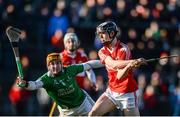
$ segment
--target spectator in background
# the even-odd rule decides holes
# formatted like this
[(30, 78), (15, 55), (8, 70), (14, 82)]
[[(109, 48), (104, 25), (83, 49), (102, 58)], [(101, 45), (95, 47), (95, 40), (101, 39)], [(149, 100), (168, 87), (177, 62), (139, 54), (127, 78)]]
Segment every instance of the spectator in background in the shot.
[[(0, 65), (2, 65), (2, 59), (3, 55), (2, 52), (3, 54), (2, 49), (2, 44), (0, 42)], [(0, 69), (1, 69), (1, 68), (0, 67)]]
[[(175, 88), (174, 93), (176, 98), (175, 99), (175, 105), (174, 109), (173, 116), (179, 116), (180, 114), (180, 73), (178, 73), (178, 77), (177, 86)], [(180, 71), (179, 70), (179, 72), (180, 72)]]
[[(171, 96), (171, 106), (173, 106), (172, 109), (173, 110), (172, 115), (176, 116), (180, 115), (180, 109), (179, 111), (180, 106), (180, 102), (179, 104), (180, 98), (179, 99), (180, 93), (180, 57), (174, 57), (176, 58), (172, 58), (170, 62), (171, 70), (169, 74), (170, 74), (171, 87), (168, 88), (170, 88)], [(180, 49), (175, 47), (175, 48), (172, 49), (170, 53), (174, 55), (175, 54), (180, 55)]]
[[(16, 79), (9, 92), (9, 96), (12, 106), (13, 104), (13, 109), (14, 115), (19, 116), (23, 116), (28, 115), (28, 100), (30, 96), (30, 92), (26, 90), (21, 88), (16, 85), (17, 79)], [(25, 75), (24, 78), (27, 79), (28, 74), (29, 60), (27, 56), (23, 56), (22, 59), (22, 67)]]
[(69, 27), (69, 21), (68, 16), (69, 15), (65, 14), (65, 1), (63, 0), (58, 0), (52, 16), (50, 17), (48, 27), (48, 36), (50, 40), (51, 45), (50, 46), (48, 50), (49, 51), (57, 51), (55, 52), (62, 51), (64, 49), (63, 46), (63, 37)]
[(127, 8), (128, 5), (125, 0), (116, 0), (116, 5), (115, 9), (117, 10), (114, 11), (114, 15), (116, 15), (113, 17), (117, 17), (117, 21), (119, 19), (120, 20), (124, 19), (126, 15), (128, 12), (127, 13), (128, 9), (127, 10), (128, 6)]
[(81, 25), (85, 25), (86, 27), (89, 26), (93, 25), (94, 22), (92, 21), (96, 20), (96, 1), (94, 0), (86, 0), (84, 4), (82, 6), (79, 12), (80, 12), (79, 16), (80, 14), (80, 19)]
[[(98, 20), (101, 20), (105, 18), (105, 14), (104, 10), (106, 6), (106, 4), (105, 6), (106, 0), (97, 0), (96, 11), (97, 11), (96, 16)], [(109, 12), (108, 11), (108, 13), (109, 13)]]
[[(167, 0), (163, 1), (143, 0), (135, 0), (137, 1), (129, 0), (89, 0), (87, 4), (87, 0), (18, 0), (0, 0), (0, 23), (2, 30), (0, 30), (0, 43), (1, 47), (0, 54), (1, 61), (0, 73), (2, 88), (3, 90), (1, 110), (2, 114), (6, 115), (10, 115), (9, 110), (9, 101), (7, 93), (8, 93), (10, 87), (14, 81), (12, 77), (14, 77), (15, 67), (14, 61), (12, 61), (12, 51), (9, 42), (6, 38), (4, 31), (5, 28), (10, 25), (14, 26), (23, 27), (25, 30), (27, 37), (27, 43), (21, 39), (20, 49), (20, 53), (29, 53), (30, 57), (37, 56), (37, 57), (31, 60), (32, 63), (30, 67), (30, 76), (35, 76), (40, 73), (45, 69), (45, 64), (36, 64), (47, 54), (48, 46), (53, 47), (50, 44), (50, 37), (48, 37), (48, 29), (49, 19), (53, 13), (52, 13), (56, 8), (61, 9), (61, 11), (72, 20), (68, 22), (70, 26), (75, 26), (77, 34), (84, 40), (90, 42), (90, 40), (94, 41), (94, 31), (95, 27), (99, 22), (104, 21), (107, 17), (103, 14), (103, 10), (108, 11), (107, 14), (112, 13), (113, 17), (111, 17), (122, 29), (122, 34), (121, 41), (127, 43), (132, 51), (132, 55), (134, 58), (143, 57), (150, 58), (159, 57), (162, 51), (167, 50), (169, 55), (178, 54), (179, 56), (180, 38), (180, 30), (179, 21), (180, 17), (179, 12), (180, 4), (179, 0)], [(145, 66), (137, 69), (137, 71), (140, 70), (148, 76), (150, 76), (157, 69), (160, 71), (162, 80), (166, 80), (167, 85), (169, 83), (168, 87), (172, 90), (175, 85), (176, 80), (179, 69), (179, 58), (174, 58), (167, 61), (171, 63), (164, 64), (164, 62), (154, 62), (147, 67)], [(90, 48), (94, 48), (93, 43), (89, 43), (84, 47)], [(35, 111), (30, 114), (36, 115), (37, 113), (33, 105), (28, 105)], [(172, 105), (171, 109), (174, 109), (175, 100), (172, 99)], [(103, 74), (103, 80), (108, 80), (107, 79), (106, 74)], [(162, 41), (161, 33), (165, 36), (165, 40)], [(155, 26), (150, 26), (151, 22), (155, 22)], [(133, 39), (134, 34), (136, 34), (132, 32), (136, 32), (137, 37)], [(72, 8), (68, 8), (70, 7), (65, 4), (71, 4)], [(150, 77), (147, 77), (146, 81), (150, 81)], [(43, 47), (43, 43), (44, 39), (46, 42)], [(4, 76), (11, 78), (3, 79)], [(106, 86), (106, 81), (102, 83)], [(174, 89), (170, 92), (174, 94)], [(168, 105), (165, 106), (160, 108), (168, 107)], [(172, 52), (172, 51), (176, 50), (176, 53)], [(106, 9), (104, 9), (108, 6), (111, 6)], [(57, 50), (59, 53), (59, 46)], [(130, 38), (129, 34), (132, 35)], [(99, 44), (97, 47), (100, 48)], [(70, 15), (70, 10), (72, 11)], [(36, 52), (36, 55), (33, 53)], [(149, 85), (149, 82), (146, 83)], [(52, 49), (48, 51), (52, 51)], [(90, 50), (86, 51), (86, 53)]]
[(15, 18), (16, 19), (15, 17), (17, 16), (17, 12), (15, 11), (18, 9), (16, 9), (14, 4), (7, 4), (9, 5), (5, 6), (5, 9), (2, 13), (2, 19), (4, 22), (5, 23), (11, 23), (15, 24), (16, 22)]
[(12, 87), (9, 93), (9, 97), (12, 105), (13, 105), (12, 110), (13, 108), (13, 112), (14, 114), (12, 115), (21, 116), (28, 115), (28, 110), (27, 106), (28, 107), (27, 105), (29, 96), (29, 92), (25, 91), (27, 90), (22, 89), (16, 85), (16, 80)]
[[(168, 105), (168, 101), (167, 97), (168, 93), (167, 85), (163, 82), (159, 72), (157, 71), (156, 71), (152, 73), (150, 81), (149, 88), (148, 86), (144, 94), (145, 105), (145, 109), (146, 111), (145, 115), (169, 115), (170, 111), (169, 106), (163, 107), (165, 108), (159, 108), (162, 106)], [(156, 109), (153, 109), (154, 108)]]
[[(2, 87), (0, 83), (0, 102), (2, 108)], [(2, 110), (1, 108), (0, 113), (2, 116)]]
[(138, 79), (137, 77), (138, 87), (139, 88), (137, 94), (138, 92), (138, 105), (140, 112), (141, 115), (145, 114), (143, 113), (144, 109), (144, 101), (143, 96), (145, 88), (147, 83), (145, 74), (139, 74)]
[[(154, 88), (155, 93), (157, 102), (157, 107), (154, 107), (158, 109), (156, 110), (157, 114), (156, 115), (168, 115), (168, 110), (170, 109), (167, 109), (169, 106), (163, 108), (159, 108), (164, 105), (168, 105), (167, 101), (167, 97), (168, 93), (167, 86), (162, 79), (162, 77), (160, 75), (159, 71), (154, 71), (151, 76), (150, 85), (152, 85)], [(164, 111), (164, 114), (163, 113)]]
[(65, 34), (69, 26), (69, 21), (67, 16), (65, 16), (67, 15), (63, 13), (63, 9), (56, 8), (54, 11), (53, 16), (50, 17), (48, 29), (48, 34), (50, 38), (54, 35), (57, 30), (61, 30), (63, 35)]
[(54, 51), (62, 51), (64, 49), (63, 38), (63, 34), (62, 30), (56, 30), (55, 33), (51, 38), (51, 45), (54, 47), (52, 47)]
[(172, 41), (172, 46), (175, 47), (180, 47), (180, 24), (179, 24), (177, 32), (175, 34), (174, 41)]
[(148, 85), (146, 88), (144, 94), (143, 92), (144, 106), (144, 110), (143, 114), (146, 115), (151, 115), (152, 116), (153, 114), (154, 116), (157, 110), (157, 107), (156, 109), (158, 102), (158, 98), (155, 94), (155, 90), (153, 86), (152, 85)]
[(81, 3), (83, 2), (76, 1), (72, 1), (71, 3), (70, 1), (69, 10), (68, 8), (69, 13), (68, 13), (71, 20), (71, 24), (75, 27), (79, 25), (80, 25), (80, 11), (83, 4)]

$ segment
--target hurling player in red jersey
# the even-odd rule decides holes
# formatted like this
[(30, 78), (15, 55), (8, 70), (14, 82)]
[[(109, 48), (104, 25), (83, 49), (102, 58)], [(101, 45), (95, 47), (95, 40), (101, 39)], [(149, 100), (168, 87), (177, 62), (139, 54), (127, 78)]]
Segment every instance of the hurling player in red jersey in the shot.
[[(66, 33), (64, 37), (64, 45), (65, 49), (60, 53), (62, 61), (63, 66), (67, 66), (75, 64), (84, 63), (82, 62), (87, 62), (88, 60), (88, 58), (86, 54), (82, 51), (78, 50), (79, 42), (77, 35), (74, 33)], [(80, 73), (76, 76), (76, 80), (78, 84), (81, 87), (79, 88), (85, 89), (85, 80), (88, 81), (87, 78), (92, 82), (90, 82), (91, 86), (89, 87), (94, 88), (96, 88), (96, 80), (95, 74), (91, 68), (89, 71), (84, 72)], [(96, 90), (98, 89), (94, 89)]]
[(132, 70), (133, 69), (140, 66), (142, 64), (146, 64), (145, 59), (143, 58), (135, 59), (131, 59), (131, 54), (130, 50), (127, 45), (123, 44), (118, 38), (117, 36), (118, 32), (119, 31), (117, 26), (114, 22), (110, 21), (106, 21), (108, 22), (101, 23), (96, 29), (96, 33), (98, 37), (104, 46), (99, 50), (98, 54), (102, 63), (105, 64), (109, 79), (107, 91), (103, 93), (96, 102), (92, 109), (89, 113), (89, 116), (97, 116), (102, 115), (115, 109), (115, 108), (120, 109), (122, 110), (125, 116), (140, 116), (139, 111), (137, 105), (137, 97), (136, 92), (138, 88), (138, 87), (133, 75)]

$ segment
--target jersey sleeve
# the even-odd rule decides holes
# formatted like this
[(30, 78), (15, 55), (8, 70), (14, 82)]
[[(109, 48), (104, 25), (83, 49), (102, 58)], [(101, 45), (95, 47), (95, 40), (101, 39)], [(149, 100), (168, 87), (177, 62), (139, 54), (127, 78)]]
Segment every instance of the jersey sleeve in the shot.
[(48, 84), (50, 84), (48, 80), (49, 79), (48, 74), (48, 72), (46, 73), (36, 80), (37, 81), (42, 81), (43, 83), (43, 88), (50, 88), (50, 85)]
[(75, 65), (71, 65), (66, 68), (68, 73), (71, 74), (75, 76), (79, 73), (83, 72), (84, 70), (83, 64), (73, 64)]
[(118, 55), (120, 60), (127, 60), (131, 59), (131, 52), (128, 46), (124, 44), (122, 44), (122, 48), (118, 51)]

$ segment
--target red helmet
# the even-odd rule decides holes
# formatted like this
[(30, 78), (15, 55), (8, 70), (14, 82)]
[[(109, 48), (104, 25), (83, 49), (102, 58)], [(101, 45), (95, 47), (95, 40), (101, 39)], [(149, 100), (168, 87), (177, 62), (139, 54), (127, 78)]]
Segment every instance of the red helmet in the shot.
[(118, 32), (119, 31), (117, 26), (114, 22), (110, 21), (108, 21), (101, 23), (96, 29), (96, 34), (99, 38), (99, 33), (107, 33), (111, 39), (104, 42), (101, 44), (107, 45), (105, 44), (110, 44), (114, 39), (116, 36)]

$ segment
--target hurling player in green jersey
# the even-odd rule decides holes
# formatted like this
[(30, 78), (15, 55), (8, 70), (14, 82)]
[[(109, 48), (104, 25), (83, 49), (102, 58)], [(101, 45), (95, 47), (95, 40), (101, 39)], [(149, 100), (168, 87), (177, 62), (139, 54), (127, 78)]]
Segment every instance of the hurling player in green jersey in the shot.
[(46, 60), (47, 66), (48, 71), (43, 75), (35, 81), (28, 81), (22, 80), (19, 76), (16, 84), (20, 87), (24, 88), (28, 90), (35, 90), (40, 88), (44, 88), (47, 92), (50, 97), (58, 104), (58, 108), (60, 112), (61, 116), (66, 115), (71, 115), (69, 116), (76, 115), (87, 115), (90, 111), (93, 105), (94, 105), (94, 101), (91, 98), (84, 90), (80, 89), (76, 82), (75, 76), (79, 73), (88, 70), (92, 68), (96, 68), (103, 67), (99, 60), (92, 60), (85, 63), (72, 65), (67, 67), (63, 67), (61, 61), (59, 53), (52, 53), (47, 56)]

